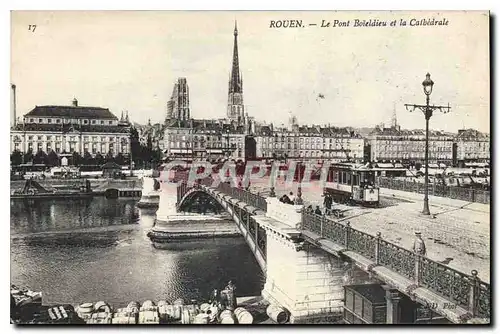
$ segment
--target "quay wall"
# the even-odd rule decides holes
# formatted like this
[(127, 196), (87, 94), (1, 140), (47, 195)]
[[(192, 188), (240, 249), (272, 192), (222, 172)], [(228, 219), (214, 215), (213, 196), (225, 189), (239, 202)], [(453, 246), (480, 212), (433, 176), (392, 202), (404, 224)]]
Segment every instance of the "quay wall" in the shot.
[[(142, 189), (142, 180), (135, 178), (129, 178), (124, 180), (118, 179), (107, 179), (103, 178), (97, 179), (88, 178), (90, 182), (92, 190), (98, 189), (101, 187), (107, 187), (121, 189)], [(69, 187), (78, 186), (84, 183), (87, 178), (79, 178), (77, 179), (55, 179), (35, 180), (43, 187), (49, 189), (60, 187)], [(22, 190), (26, 182), (25, 180), (10, 181), (10, 187), (11, 191), (16, 190)]]

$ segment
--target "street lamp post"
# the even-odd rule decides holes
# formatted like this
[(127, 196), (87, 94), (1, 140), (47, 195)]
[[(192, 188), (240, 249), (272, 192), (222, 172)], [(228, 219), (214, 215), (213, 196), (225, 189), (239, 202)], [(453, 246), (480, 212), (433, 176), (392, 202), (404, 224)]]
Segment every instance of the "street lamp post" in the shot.
[(434, 109), (444, 113), (448, 113), (451, 109), (449, 105), (447, 106), (440, 106), (430, 105), (430, 95), (431, 95), (434, 83), (431, 79), (429, 73), (426, 73), (426, 79), (422, 83), (423, 89), (426, 96), (426, 105), (409, 104), (405, 104), (406, 109), (411, 112), (417, 109), (421, 110), (425, 117), (426, 124), (425, 145), (425, 169), (424, 192), (424, 202), (422, 214), (425, 215), (430, 215), (429, 205), (428, 200), (428, 185), (429, 177), (428, 173), (429, 153), (429, 121), (433, 114)]

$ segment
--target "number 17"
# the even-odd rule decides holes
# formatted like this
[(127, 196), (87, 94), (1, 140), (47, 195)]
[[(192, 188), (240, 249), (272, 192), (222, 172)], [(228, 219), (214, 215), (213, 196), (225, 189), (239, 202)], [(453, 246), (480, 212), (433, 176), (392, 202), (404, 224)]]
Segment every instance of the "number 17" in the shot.
[(37, 26), (35, 25), (29, 25), (28, 28), (29, 31), (35, 32), (35, 30)]

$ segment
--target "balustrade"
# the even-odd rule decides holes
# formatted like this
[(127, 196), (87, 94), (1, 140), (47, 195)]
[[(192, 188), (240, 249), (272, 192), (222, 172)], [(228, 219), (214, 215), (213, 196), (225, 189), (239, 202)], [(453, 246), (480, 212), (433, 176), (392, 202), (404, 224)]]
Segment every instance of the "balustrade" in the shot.
[[(449, 186), (432, 183), (429, 187), (429, 195), (461, 200), (486, 204), (490, 204), (490, 192), (486, 190), (466, 188), (454, 186)], [(424, 193), (424, 185), (418, 182), (413, 181), (401, 180), (384, 177), (377, 177), (377, 183), (378, 187), (410, 192), (420, 193)]]
[[(384, 266), (411, 280), (418, 286), (424, 287), (460, 306), (470, 311), (473, 316), (489, 318), (491, 310), (491, 289), (489, 284), (481, 281), (477, 278), (477, 272), (473, 270), (471, 276), (464, 274), (435, 261), (382, 239), (379, 232), (374, 236), (352, 228), (348, 222), (344, 224), (316, 214), (302, 211), (300, 229), (313, 232), (327, 239), (343, 246), (348, 250), (358, 253), (372, 260), (378, 265)], [(265, 198), (259, 195), (243, 189), (232, 187), (227, 183), (220, 183), (216, 189), (232, 197), (267, 212), (267, 203)], [(242, 223), (247, 229), (258, 250), (265, 259), (266, 252), (266, 241), (265, 232), (246, 211), (242, 210), (239, 213)], [(489, 200), (489, 192), (469, 189), (450, 190), (451, 187), (437, 185), (432, 188), (436, 195), (451, 191), (455, 191), (457, 197), (464, 197), (463, 191), (467, 193), (468, 198)], [(409, 186), (405, 181), (379, 178), (378, 182), (381, 187), (388, 187), (395, 189), (420, 191), (421, 186), (413, 185)], [(183, 184), (179, 189), (182, 196), (190, 189)], [(209, 187), (208, 181), (203, 180), (201, 184)]]
[(490, 285), (477, 279), (477, 271), (473, 270), (471, 276), (467, 275), (435, 261), (382, 239), (379, 232), (374, 236), (352, 228), (348, 222), (344, 224), (316, 214), (303, 212), (301, 228), (315, 233), (326, 239), (342, 245), (348, 250), (358, 253), (372, 260), (378, 265), (384, 266), (413, 281), (415, 285), (424, 287), (447, 299), (452, 303), (470, 311), (473, 316), (489, 318), (491, 310), (491, 292)]

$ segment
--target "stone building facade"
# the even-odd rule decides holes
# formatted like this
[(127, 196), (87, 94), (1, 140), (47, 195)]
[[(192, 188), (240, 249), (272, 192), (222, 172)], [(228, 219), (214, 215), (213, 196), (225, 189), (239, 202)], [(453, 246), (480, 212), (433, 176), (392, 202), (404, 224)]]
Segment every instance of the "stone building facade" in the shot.
[(257, 157), (267, 158), (278, 157), (305, 160), (326, 160), (332, 162), (350, 161), (355, 162), (363, 162), (364, 142), (362, 137), (346, 128), (340, 128), (328, 126), (299, 126), (295, 124), (292, 128), (275, 128), (271, 125), (257, 127), (255, 136), (257, 145)]
[[(371, 161), (379, 162), (386, 161), (397, 161), (418, 163), (423, 163), (425, 159), (425, 130), (406, 130), (402, 129), (398, 126), (393, 126), (389, 128), (381, 127), (377, 127), (366, 137), (369, 144)], [(429, 134), (429, 163), (443, 163), (451, 166), (453, 159), (453, 146), (454, 138), (452, 134), (439, 131), (435, 131), (431, 130)]]
[(490, 135), (478, 131), (473, 129), (464, 129), (458, 131), (458, 134), (454, 137), (454, 141), (456, 144), (456, 154), (455, 163), (458, 165), (464, 165), (471, 162), (477, 162), (490, 163)]
[(10, 144), (11, 152), (16, 150), (22, 153), (26, 153), (31, 150), (32, 154), (42, 151), (48, 154), (52, 151), (58, 154), (78, 152), (81, 156), (87, 152), (94, 156), (98, 153), (105, 155), (110, 154), (114, 156), (120, 153), (126, 155), (130, 150), (130, 124), (128, 120), (128, 115), (119, 119), (107, 109), (98, 107), (79, 106), (78, 101), (74, 99), (71, 106), (37, 106), (23, 117), (23, 121), (12, 128), (10, 134)]

